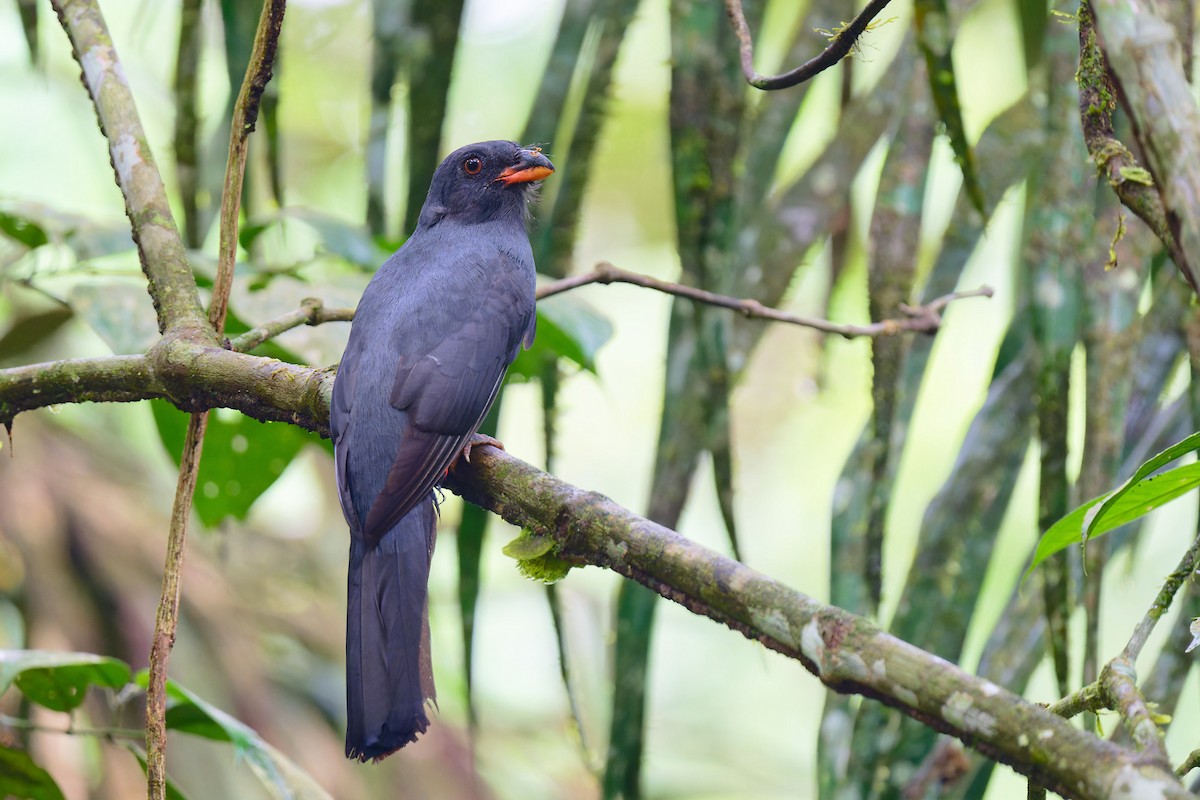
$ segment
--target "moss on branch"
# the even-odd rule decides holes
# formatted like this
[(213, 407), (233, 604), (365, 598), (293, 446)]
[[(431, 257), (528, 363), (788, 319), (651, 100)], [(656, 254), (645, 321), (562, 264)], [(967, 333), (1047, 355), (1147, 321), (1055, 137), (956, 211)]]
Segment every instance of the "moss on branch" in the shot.
[(1149, 172), (1141, 166), (1125, 144), (1116, 137), (1112, 116), (1116, 109), (1116, 93), (1106, 60), (1097, 40), (1091, 7), (1086, 2), (1080, 6), (1078, 17), (1080, 54), (1076, 78), (1079, 88), (1079, 105), (1082, 133), (1090, 157), (1100, 175), (1106, 179), (1122, 203), (1147, 224), (1168, 250), (1181, 271), (1188, 276), (1191, 270), (1186, 254), (1179, 247), (1169, 225), (1165, 208)]
[(557, 556), (573, 563), (602, 566), (629, 577), (693, 611), (720, 622), (800, 662), (831, 689), (878, 699), (938, 730), (960, 737), (964, 742), (1038, 780), (1066, 797), (1134, 797), (1147, 790), (1162, 798), (1183, 798), (1189, 795), (1166, 768), (1139, 761), (1137, 755), (1076, 728), (1049, 711), (884, 632), (868, 620), (809, 597), (742, 564), (701, 547), (673, 531), (634, 514), (601, 495), (576, 488), (492, 447), (480, 447), (452, 473), (447, 486), (460, 495), (535, 533), (553, 537), (558, 544)]
[[(1155, 4), (1121, 0), (1092, 0), (1090, 6), (1101, 49), (1121, 104), (1126, 108), (1161, 202), (1162, 218), (1175, 245), (1165, 239), (1176, 263), (1195, 291), (1200, 292), (1200, 275), (1188, 255), (1200, 253), (1200, 114), (1182, 65), (1182, 51), (1176, 34), (1160, 16)], [(1104, 110), (1106, 102), (1103, 96), (1089, 100), (1084, 109), (1084, 123), (1088, 123), (1088, 109)], [(1120, 180), (1117, 187), (1119, 195), (1123, 188), (1141, 194), (1139, 181)], [(1088, 64), (1081, 60), (1081, 88), (1096, 82), (1082, 75)], [(1141, 216), (1146, 205), (1139, 203), (1129, 207)], [(1159, 222), (1147, 220), (1159, 235)], [(1085, 26), (1081, 23), (1081, 37), (1085, 37)]]
[[(554, 539), (558, 557), (575, 564), (601, 566), (633, 579), (698, 614), (706, 615), (801, 663), (831, 689), (877, 699), (1032, 776), (1066, 797), (1118, 797), (1121, 784), (1157, 791), (1164, 799), (1188, 796), (1166, 768), (1139, 760), (1136, 754), (1077, 729), (1046, 710), (884, 632), (867, 619), (820, 602), (739, 563), (705, 549), (673, 531), (634, 514), (601, 495), (574, 487), (494, 448), (481, 447), (452, 473), (447, 485), (454, 491), (516, 524)], [(167, 337), (146, 355), (58, 362), (0, 371), (0, 421), (9, 422), (20, 411), (56, 403), (89, 400), (125, 401), (164, 396), (187, 411), (226, 405), (258, 419), (287, 421), (325, 434), (333, 371), (294, 365)]]
[(127, 355), (51, 362), (0, 370), (0, 423), (10, 427), (18, 413), (63, 403), (86, 402), (129, 402), (157, 398), (166, 398), (182, 410), (194, 412), (216, 407), (230, 407), (262, 421), (284, 421), (327, 435), (329, 398), (331, 394), (333, 371), (248, 355), (168, 336), (144, 355)]
[(80, 359), (34, 364), (0, 371), (0, 424), (10, 427), (17, 414), (24, 411), (65, 403), (90, 402), (127, 402), (163, 396), (163, 386), (155, 375), (150, 360), (143, 354), (96, 359)]
[(92, 98), (100, 127), (108, 143), (110, 159), (118, 185), (125, 200), (126, 211), (158, 318), (160, 331), (173, 327), (198, 340), (215, 340), (215, 335), (205, 321), (197, 289), (180, 235), (175, 223), (163, 183), (140, 120), (125, 73), (119, 61), (103, 17), (95, 3), (84, 0), (54, 0), (53, 5), (72, 45), (72, 51), (81, 68), (82, 82)]

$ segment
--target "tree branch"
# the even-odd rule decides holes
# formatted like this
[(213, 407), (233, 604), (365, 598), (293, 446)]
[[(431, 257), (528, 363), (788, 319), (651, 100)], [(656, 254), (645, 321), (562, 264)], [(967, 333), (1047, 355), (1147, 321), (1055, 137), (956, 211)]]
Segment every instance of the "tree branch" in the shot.
[(1079, 67), (1076, 77), (1080, 92), (1079, 105), (1082, 133), (1089, 155), (1099, 174), (1107, 180), (1121, 202), (1147, 224), (1167, 249), (1185, 276), (1190, 274), (1189, 260), (1171, 232), (1163, 202), (1154, 186), (1152, 178), (1115, 134), (1111, 115), (1116, 110), (1117, 94), (1104, 55), (1098, 44), (1090, 5), (1084, 1), (1079, 8), (1079, 38), (1080, 46)]
[(68, 402), (126, 402), (165, 397), (182, 410), (195, 411), (218, 407), (233, 408), (262, 421), (285, 421), (310, 430), (323, 431), (327, 425), (329, 398), (332, 390), (333, 370), (303, 366), (173, 339), (163, 339), (145, 355), (129, 355), (48, 362), (0, 370), (0, 423), (10, 427), (17, 413)]
[(1159, 619), (1167, 613), (1173, 600), (1179, 589), (1185, 582), (1193, 577), (1197, 568), (1200, 564), (1200, 537), (1197, 537), (1181, 559), (1176, 568), (1167, 578), (1147, 613), (1138, 624), (1121, 654), (1121, 658), (1135, 662)]
[(1185, 776), (1194, 769), (1200, 766), (1200, 749), (1195, 749), (1190, 753), (1182, 764), (1176, 768), (1176, 775), (1181, 778)]
[[(1180, 787), (1171, 785), (1158, 765), (1134, 762), (1132, 753), (1057, 721), (1048, 712), (885, 633), (866, 620), (807, 597), (740, 564), (707, 551), (593, 493), (583, 492), (494, 449), (481, 448), (451, 476), (451, 489), (536, 533), (555, 537), (561, 558), (610, 568), (798, 660), (831, 688), (878, 699), (936, 729), (952, 734), (989, 755), (1037, 777), (1069, 797), (1104, 797), (1118, 779), (1161, 789), (1163, 797), (1185, 797)], [(56, 370), (70, 366), (87, 380), (68, 382), (81, 392), (110, 379), (105, 367), (117, 360), (148, 386), (182, 404), (224, 404), (261, 419), (286, 419), (326, 433), (331, 373), (209, 347), (168, 342), (147, 355), (47, 365)], [(7, 392), (3, 381), (13, 370), (0, 373), (0, 413), (4, 413)], [(171, 376), (173, 391), (156, 378), (165, 373)], [(56, 386), (56, 403), (72, 399)], [(37, 366), (21, 368), (23, 374), (39, 370)], [(171, 369), (155, 368), (161, 358)]]
[[(1092, 8), (1103, 51), (1119, 89), (1119, 97), (1129, 113), (1135, 132), (1164, 208), (1166, 222), (1181, 254), (1200, 254), (1200, 113), (1181, 66), (1182, 54), (1176, 34), (1158, 14), (1155, 4), (1131, 0), (1094, 0)], [(1185, 260), (1176, 263), (1196, 292), (1200, 293), (1200, 278), (1196, 266)]]
[(175, 640), (181, 591), (181, 576), (184, 551), (208, 415), (207, 411), (191, 414), (185, 439), (168, 533), (161, 596), (157, 606), (155, 626), (149, 658), (149, 672), (146, 696), (146, 768), (149, 800), (164, 800), (166, 796), (166, 753), (167, 673), (170, 655)]
[(883, 320), (866, 325), (843, 324), (813, 317), (797, 315), (767, 307), (756, 300), (734, 298), (624, 270), (606, 262), (599, 262), (591, 272), (565, 278), (539, 287), (536, 295), (539, 300), (588, 284), (628, 283), (707, 304), (731, 309), (751, 318), (765, 319), (808, 327), (827, 333), (837, 334), (846, 338), (894, 335), (903, 332), (932, 332), (940, 326), (942, 309), (955, 300), (971, 297), (991, 297), (994, 291), (989, 287), (947, 294), (921, 306), (900, 306), (907, 318)]
[(1066, 719), (1070, 719), (1084, 712), (1094, 712), (1108, 708), (1108, 699), (1098, 683), (1091, 683), (1074, 692), (1048, 707), (1048, 711)]
[(815, 57), (788, 72), (772, 76), (764, 76), (754, 70), (753, 43), (741, 0), (725, 0), (726, 10), (735, 34), (738, 38), (742, 72), (750, 85), (761, 90), (770, 91), (789, 88), (810, 80), (821, 72), (835, 65), (853, 49), (862, 33), (866, 31), (870, 24), (889, 4), (890, 0), (872, 0), (852, 21), (836, 32), (827, 47)]
[(128, 402), (164, 396), (166, 390), (155, 374), (151, 360), (145, 355), (121, 355), (91, 359), (77, 359), (40, 363), (0, 370), (0, 423), (10, 429), (17, 414), (24, 411), (64, 403), (89, 402)]
[(73, 54), (81, 67), (83, 83), (92, 98), (101, 130), (108, 142), (111, 163), (123, 197), (143, 270), (149, 281), (149, 292), (155, 307), (161, 332), (174, 331), (199, 341), (214, 341), (213, 332), (205, 321), (196, 286), (159, 172), (140, 121), (124, 71), (120, 64), (102, 14), (94, 0), (53, 0), (53, 5), (70, 40)]
[(144, 733), (139, 729), (131, 729), (112, 727), (96, 728), (76, 726), (72, 723), (68, 728), (55, 727), (38, 723), (28, 719), (0, 714), (0, 726), (10, 728), (50, 734), (95, 737), (107, 739), (126, 739), (136, 741), (144, 740)]
[(232, 117), (230, 142), (221, 203), (218, 266), (208, 318), (218, 336), (222, 335), (234, 273), (238, 243), (238, 224), (249, 137), (255, 128), (263, 92), (272, 75), (272, 69), (287, 0), (269, 0), (264, 3), (250, 58), (250, 64), (239, 93)]
[(1136, 671), (1132, 662), (1124, 657), (1117, 657), (1108, 663), (1102, 671), (1099, 680), (1110, 699), (1109, 706), (1118, 712), (1136, 748), (1164, 768), (1169, 768), (1169, 763), (1161, 732), (1149, 707), (1137, 686)]
[[(899, 305), (905, 318), (884, 320), (866, 325), (841, 324), (818, 318), (792, 314), (767, 307), (755, 300), (731, 297), (625, 270), (606, 262), (601, 262), (590, 272), (572, 276), (544, 284), (537, 289), (536, 298), (540, 300), (590, 284), (626, 283), (737, 311), (747, 317), (798, 325), (849, 338), (864, 336), (887, 336), (907, 332), (932, 333), (940, 327), (942, 310), (953, 301), (973, 297), (992, 297), (995, 292), (989, 287), (949, 293), (920, 306)], [(230, 340), (230, 348), (238, 352), (248, 352), (264, 342), (301, 325), (316, 326), (327, 322), (352, 321), (355, 309), (342, 307), (326, 308), (319, 298), (305, 298), (299, 308), (268, 321)]]
[[(169, 661), (177, 630), (186, 539), (209, 412), (205, 409), (191, 414), (185, 439), (167, 543), (162, 587), (149, 661), (146, 721), (146, 754), (148, 793), (151, 800), (163, 800), (166, 796), (166, 687)], [(264, 89), (270, 77), (287, 0), (267, 0), (262, 8), (250, 61), (233, 113), (228, 157), (220, 213), (218, 268), (208, 320), (218, 338), (223, 334), (238, 245), (238, 225), (249, 135), (254, 129)]]
[(446, 483), (453, 491), (535, 534), (553, 538), (559, 558), (577, 564), (603, 566), (635, 580), (692, 611), (722, 623), (803, 664), (830, 689), (877, 699), (1031, 776), (1066, 797), (1116, 797), (1123, 786), (1137, 789), (1131, 796), (1189, 797), (1169, 770), (1078, 729), (1053, 713), (890, 635), (866, 619), (808, 597), (744, 565), (706, 549), (619, 506), (603, 496), (573, 487), (499, 450), (485, 446), (474, 449), (470, 464), (460, 462)]
[[(299, 307), (230, 340), (230, 350), (169, 338), (162, 339), (144, 356), (118, 356), (44, 363), (0, 370), (0, 424), (10, 426), (18, 413), (64, 402), (106, 401), (125, 402), (165, 397), (184, 411), (197, 411), (215, 407), (233, 408), (261, 420), (286, 421), (311, 430), (322, 430), (326, 424), (333, 372), (244, 354), (277, 335), (301, 325), (353, 320), (353, 308), (326, 308), (320, 300), (309, 297)], [(536, 294), (539, 300), (588, 284), (627, 283), (735, 310), (745, 316), (799, 325), (845, 337), (894, 335), (903, 332), (934, 332), (940, 325), (943, 308), (956, 299), (993, 296), (989, 287), (947, 294), (917, 307), (900, 306), (907, 318), (885, 320), (865, 325), (842, 324), (771, 309), (754, 300), (729, 297), (623, 270), (603, 261), (593, 271), (543, 285)]]
[(300, 308), (286, 313), (274, 319), (264, 323), (230, 340), (231, 349), (237, 352), (249, 352), (263, 343), (291, 329), (304, 325), (314, 326), (333, 321), (352, 321), (354, 313), (354, 308), (325, 308), (322, 301), (317, 298), (305, 298), (301, 303)]

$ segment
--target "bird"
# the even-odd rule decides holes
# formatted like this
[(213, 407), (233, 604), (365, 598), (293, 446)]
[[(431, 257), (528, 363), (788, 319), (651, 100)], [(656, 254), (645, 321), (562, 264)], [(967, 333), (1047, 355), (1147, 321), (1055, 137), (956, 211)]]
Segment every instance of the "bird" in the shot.
[(507, 368), (535, 334), (535, 267), (527, 230), (530, 191), (555, 168), (539, 148), (496, 139), (455, 149), (436, 169), (413, 234), (373, 275), (356, 309), (345, 351), (336, 371), (329, 411), (338, 497), (350, 532), (346, 629), (347, 758), (378, 761), (417, 739), (429, 727), (428, 707), (437, 707), (430, 652), (427, 589), (438, 515), (436, 488), (460, 453), (469, 455), (472, 439), (498, 393)]

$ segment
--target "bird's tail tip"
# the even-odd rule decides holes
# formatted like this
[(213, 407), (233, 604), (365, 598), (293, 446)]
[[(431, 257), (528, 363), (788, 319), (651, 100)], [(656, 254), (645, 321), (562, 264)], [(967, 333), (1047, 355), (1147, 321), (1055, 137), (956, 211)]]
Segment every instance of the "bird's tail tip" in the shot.
[(407, 745), (414, 742), (429, 729), (430, 721), (426, 708), (434, 701), (430, 700), (415, 713), (408, 724), (401, 725), (397, 730), (390, 730), (390, 723), (386, 723), (378, 734), (354, 738), (348, 730), (345, 747), (346, 758), (363, 763), (370, 761), (376, 764)]

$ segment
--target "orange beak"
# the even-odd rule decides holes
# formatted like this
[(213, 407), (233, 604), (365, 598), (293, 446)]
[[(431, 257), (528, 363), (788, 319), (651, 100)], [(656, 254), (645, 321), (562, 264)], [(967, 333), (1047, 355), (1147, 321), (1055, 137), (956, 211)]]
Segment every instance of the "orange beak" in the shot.
[(527, 183), (544, 179), (554, 172), (554, 165), (541, 153), (540, 148), (535, 147), (530, 149), (522, 150), (520, 160), (515, 164), (502, 171), (496, 180), (507, 185), (519, 183)]

